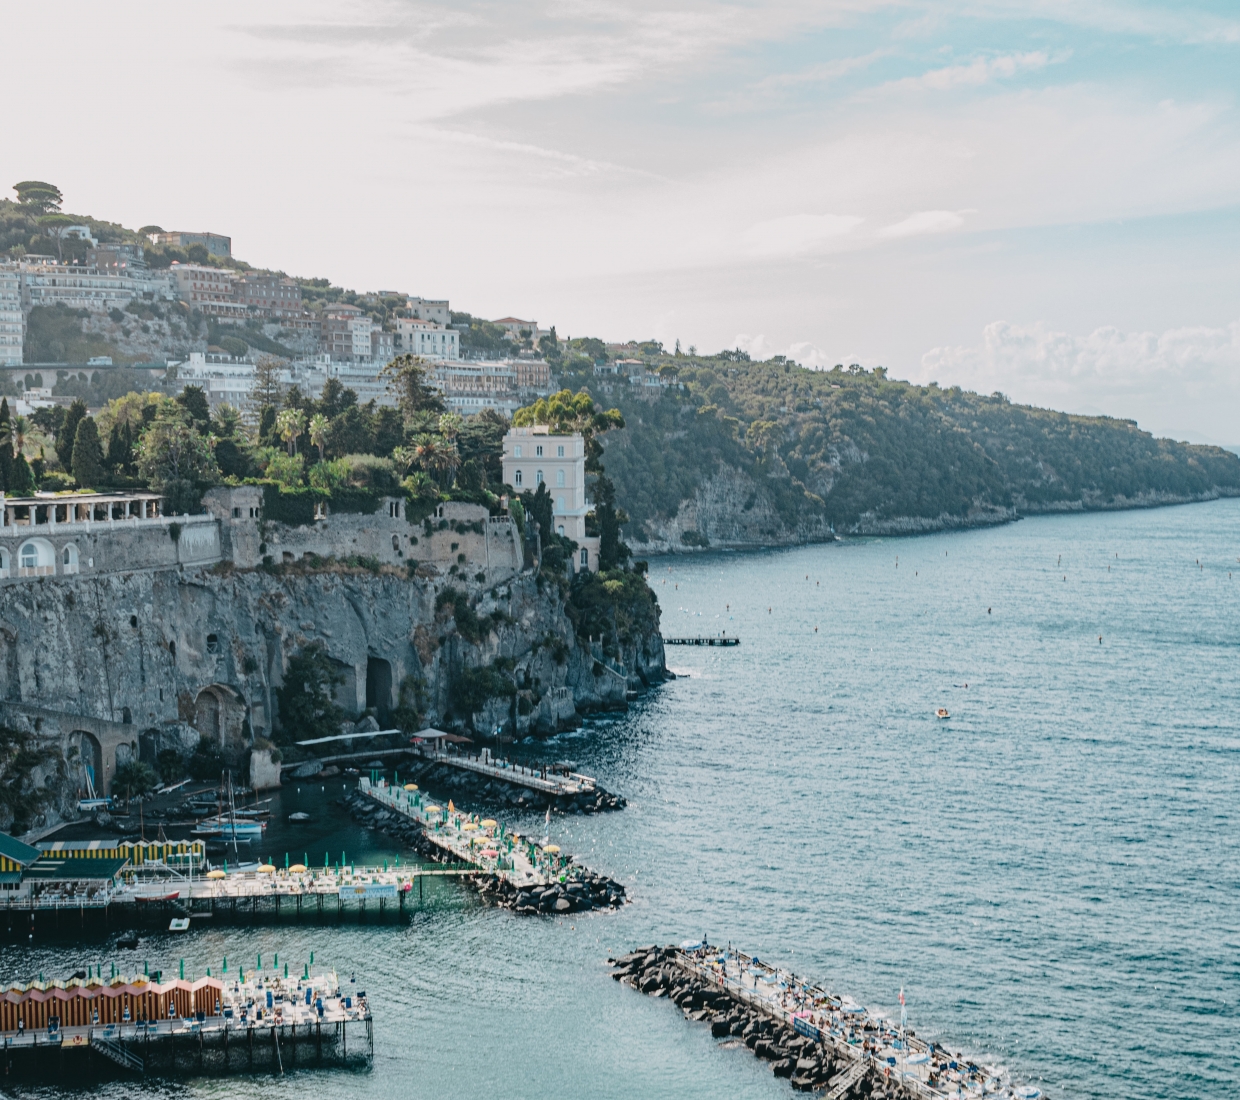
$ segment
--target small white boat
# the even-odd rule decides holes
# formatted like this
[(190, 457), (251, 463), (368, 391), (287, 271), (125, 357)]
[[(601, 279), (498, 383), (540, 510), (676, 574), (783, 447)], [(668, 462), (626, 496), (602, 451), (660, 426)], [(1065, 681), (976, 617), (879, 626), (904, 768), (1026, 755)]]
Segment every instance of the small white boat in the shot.
[(1019, 1100), (1039, 1100), (1042, 1095), (1042, 1091), (1034, 1086), (1023, 1086), (1014, 1090), (1014, 1096)]
[(946, 707), (939, 707), (936, 712), (936, 717), (941, 720), (945, 720), (951, 717)]
[(310, 820), (310, 814), (299, 811), (293, 813), (288, 816), (288, 820), (292, 822), (304, 822)]
[(190, 926), (190, 920), (187, 918), (175, 918), (170, 921), (169, 932), (183, 932), (188, 930)]

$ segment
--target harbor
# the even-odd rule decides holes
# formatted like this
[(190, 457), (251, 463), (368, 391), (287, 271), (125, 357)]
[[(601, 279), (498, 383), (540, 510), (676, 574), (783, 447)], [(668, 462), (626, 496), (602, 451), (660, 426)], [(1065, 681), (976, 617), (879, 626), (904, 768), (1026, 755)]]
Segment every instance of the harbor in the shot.
[(739, 1038), (756, 1056), (770, 1062), (774, 1076), (788, 1078), (795, 1090), (822, 1094), (829, 1100), (865, 1095), (877, 1100), (893, 1097), (939, 1100), (992, 1097), (996, 1100), (1041, 1100), (1042, 1090), (1032, 1085), (1015, 1086), (1005, 1068), (980, 1064), (940, 1044), (919, 1039), (902, 1014), (898, 1024), (881, 1014), (730, 946), (724, 949), (699, 941), (686, 941), (677, 946), (643, 948), (608, 962), (616, 968), (611, 976), (646, 994), (671, 999), (691, 1021), (708, 1023), (715, 1038)]
[(183, 960), (178, 978), (166, 981), (159, 975), (101, 977), (103, 965), (66, 981), (36, 981), (0, 987), (0, 1038), (3, 1042), (5, 1076), (51, 1081), (114, 1076), (224, 1075), (253, 1072), (282, 1074), (299, 1068), (370, 1065), (374, 1054), (373, 1022), (367, 995), (354, 979), (343, 985), (335, 972), (312, 973), (308, 962), (299, 977), (275, 956), (268, 971), (259, 957), (253, 970), (238, 968), (229, 976), (227, 959), (218, 975), (186, 978)]

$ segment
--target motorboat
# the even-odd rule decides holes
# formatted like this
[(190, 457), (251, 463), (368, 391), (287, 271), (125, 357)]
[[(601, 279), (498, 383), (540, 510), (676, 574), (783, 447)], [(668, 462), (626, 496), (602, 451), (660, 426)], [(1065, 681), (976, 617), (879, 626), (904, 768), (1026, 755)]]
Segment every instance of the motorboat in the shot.
[(936, 710), (936, 717), (941, 720), (946, 720), (951, 716), (945, 707), (941, 707)]
[(174, 901), (180, 897), (180, 888), (170, 888), (165, 884), (151, 884), (137, 887), (132, 895), (136, 901), (145, 903)]
[(293, 813), (288, 816), (288, 820), (291, 822), (304, 822), (310, 820), (310, 815), (305, 812), (298, 811)]

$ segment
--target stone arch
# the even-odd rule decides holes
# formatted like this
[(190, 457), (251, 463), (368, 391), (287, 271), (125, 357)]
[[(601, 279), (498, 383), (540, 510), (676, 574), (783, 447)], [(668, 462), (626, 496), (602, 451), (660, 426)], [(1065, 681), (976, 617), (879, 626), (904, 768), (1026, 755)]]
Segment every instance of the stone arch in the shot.
[(369, 656), (367, 660), (366, 689), (366, 707), (375, 709), (381, 721), (386, 721), (392, 705), (392, 670), (390, 662), (385, 659)]
[(22, 543), (18, 551), (18, 576), (30, 576), (51, 575), (55, 573), (56, 554), (51, 542), (42, 538), (31, 538)]
[(77, 574), (79, 570), (79, 557), (76, 545), (72, 543), (67, 543), (60, 552), (60, 564), (61, 572), (66, 575)]
[(222, 684), (212, 684), (202, 689), (195, 699), (193, 724), (204, 741), (226, 752), (231, 746), (238, 746), (244, 739), (243, 728), (246, 717), (246, 708), (243, 700), (233, 688)]
[(73, 749), (77, 750), (76, 754), (78, 774), (77, 779), (83, 797), (90, 797), (90, 792), (94, 791), (94, 797), (103, 797), (106, 784), (104, 770), (104, 760), (102, 744), (94, 734), (83, 730), (73, 730), (70, 735), (69, 756), (73, 757)]

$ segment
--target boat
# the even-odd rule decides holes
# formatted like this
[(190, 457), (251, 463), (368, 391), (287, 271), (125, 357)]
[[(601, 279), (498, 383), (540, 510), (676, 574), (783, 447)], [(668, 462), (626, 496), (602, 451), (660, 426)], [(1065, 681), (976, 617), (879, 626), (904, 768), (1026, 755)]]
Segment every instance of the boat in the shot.
[(261, 839), (265, 824), (257, 821), (232, 821), (215, 818), (201, 821), (192, 831), (192, 835), (204, 837), (222, 837), (226, 839), (248, 840)]
[(136, 901), (145, 903), (173, 901), (179, 898), (181, 889), (170, 889), (164, 885), (157, 884), (152, 886), (140, 886), (135, 890), (133, 895)]
[(310, 820), (310, 814), (299, 811), (289, 815), (288, 820), (292, 822), (304, 822)]
[(936, 712), (936, 717), (941, 720), (949, 719), (950, 715), (947, 709), (943, 707), (939, 707)]
[(187, 931), (190, 926), (190, 922), (189, 918), (175, 918), (170, 921), (169, 932), (180, 932)]

